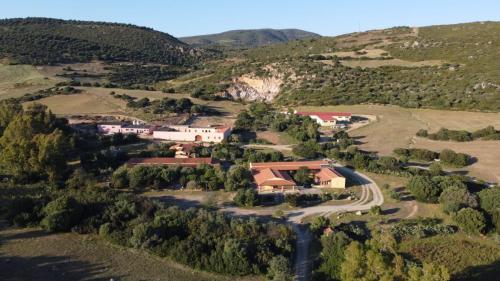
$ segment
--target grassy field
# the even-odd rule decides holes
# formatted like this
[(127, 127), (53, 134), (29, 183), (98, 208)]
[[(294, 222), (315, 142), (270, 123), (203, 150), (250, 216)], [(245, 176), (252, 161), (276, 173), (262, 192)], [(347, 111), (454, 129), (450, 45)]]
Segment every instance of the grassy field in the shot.
[(451, 148), (459, 152), (468, 153), (477, 158), (477, 162), (465, 168), (472, 175), (489, 181), (500, 182), (500, 148), (500, 141), (476, 141), (468, 143), (462, 143), (431, 141), (420, 139), (414, 136), (419, 129), (428, 129), (431, 133), (442, 127), (453, 129), (475, 130), (491, 125), (500, 128), (500, 113), (490, 113), (417, 109), (411, 109), (394, 106), (368, 105), (355, 105), (350, 106), (302, 107), (298, 110), (319, 111), (348, 111), (358, 114), (368, 114), (377, 116), (377, 121), (350, 132), (350, 135), (357, 138), (362, 149), (377, 152), (383, 155), (390, 155), (395, 148), (402, 147), (414, 147), (425, 148), (438, 151), (444, 148)]
[[(2, 229), (0, 233), (0, 280), (8, 281), (21, 280), (50, 280), (54, 281), (65, 280), (113, 280), (132, 281), (141, 280), (184, 281), (235, 280), (234, 277), (223, 276), (196, 271), (165, 259), (154, 256), (140, 250), (128, 249), (112, 245), (95, 236), (89, 235), (81, 235), (70, 233), (48, 235), (38, 229)], [(238, 280), (254, 281), (262, 279), (257, 277), (239, 278)]]
[[(47, 105), (54, 113), (64, 115), (93, 114), (126, 114), (145, 119), (151, 119), (151, 116), (127, 108), (124, 100), (113, 97), (109, 94), (112, 90), (117, 94), (125, 94), (139, 98), (148, 98), (152, 100), (160, 99), (167, 97), (176, 99), (190, 97), (186, 94), (166, 94), (159, 91), (129, 90), (123, 89), (107, 88), (81, 87), (84, 93), (72, 95), (59, 95), (46, 98), (36, 101), (37, 102)], [(209, 106), (219, 111), (226, 116), (233, 116), (242, 110), (245, 106), (239, 103), (228, 101), (207, 101), (191, 98), (194, 103)]]
[(426, 262), (430, 262), (446, 266), (454, 276), (454, 280), (464, 280), (473, 281), (471, 280), (492, 281), (497, 280), (500, 275), (500, 246), (490, 240), (475, 236), (471, 237), (464, 234), (454, 234), (456, 235), (438, 236), (427, 238), (416, 238), (402, 243), (400, 247), (401, 252), (417, 258)]
[(62, 79), (45, 75), (34, 66), (26, 65), (10, 65), (0, 64), (0, 99), (4, 99), (14, 97), (18, 97), (28, 93), (53, 86), (56, 83)]

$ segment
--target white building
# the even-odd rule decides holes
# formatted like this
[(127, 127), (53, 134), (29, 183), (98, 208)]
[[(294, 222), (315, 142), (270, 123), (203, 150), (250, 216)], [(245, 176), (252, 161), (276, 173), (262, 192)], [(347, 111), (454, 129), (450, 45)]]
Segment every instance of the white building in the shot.
[(153, 132), (153, 138), (158, 139), (175, 141), (179, 141), (196, 142), (218, 143), (225, 139), (229, 136), (231, 132), (231, 128), (227, 127), (192, 127), (188, 125), (170, 125), (172, 126), (155, 129)]
[(316, 121), (319, 125), (324, 126), (337, 126), (339, 122), (340, 123), (350, 123), (351, 121), (352, 113), (346, 112), (299, 112), (295, 111), (295, 114), (302, 116), (308, 116), (312, 119)]
[(149, 125), (143, 124), (134, 120), (132, 124), (123, 122), (110, 122), (97, 124), (97, 129), (98, 133), (105, 134), (114, 134), (119, 133), (126, 134), (149, 135), (153, 133), (153, 127)]

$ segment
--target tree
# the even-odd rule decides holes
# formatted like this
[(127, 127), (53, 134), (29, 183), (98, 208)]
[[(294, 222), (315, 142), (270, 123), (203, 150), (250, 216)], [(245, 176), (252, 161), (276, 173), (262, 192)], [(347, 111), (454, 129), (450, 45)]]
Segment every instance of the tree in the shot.
[(443, 170), (440, 164), (436, 162), (433, 162), (433, 163), (429, 165), (429, 173), (433, 176), (440, 176), (443, 172)]
[(484, 232), (486, 225), (486, 221), (484, 215), (479, 211), (475, 210), (471, 208), (463, 208), (455, 214), (453, 218), (459, 225), (461, 229), (468, 233), (478, 234)]
[(306, 167), (299, 167), (299, 168), (295, 173), (293, 177), (296, 182), (301, 185), (306, 186), (310, 185), (311, 181), (311, 174), (310, 170)]
[(236, 194), (233, 200), (238, 206), (243, 207), (243, 206), (248, 207), (252, 207), (257, 205), (259, 201), (258, 198), (257, 192), (253, 189), (249, 188), (250, 189), (239, 189)]
[(407, 280), (410, 281), (449, 281), (451, 277), (448, 271), (444, 266), (436, 265), (429, 263), (424, 263), (423, 268), (421, 268), (415, 265), (410, 266), (408, 273)]
[(453, 213), (458, 211), (463, 208), (468, 207), (474, 208), (478, 207), (478, 202), (477, 197), (469, 192), (466, 188), (460, 187), (449, 187), (443, 191), (439, 198), (439, 201), (442, 205), (444, 212), (449, 213)]
[(269, 263), (268, 273), (267, 274), (267, 278), (268, 280), (277, 281), (289, 281), (293, 280), (291, 268), (288, 259), (281, 255), (280, 255), (273, 257)]
[(63, 121), (57, 119), (45, 106), (37, 104), (32, 104), (25, 112), (15, 115), (6, 128), (0, 140), (0, 165), (5, 171), (19, 180), (30, 180), (42, 177), (46, 177), (53, 181), (59, 180), (66, 170), (66, 156), (69, 151), (68, 143), (62, 131), (57, 128), (62, 127)]
[(442, 190), (440, 186), (434, 182), (431, 178), (424, 176), (415, 176), (410, 179), (407, 185), (408, 188), (418, 201), (433, 203), (436, 203)]
[(329, 219), (324, 217), (325, 216), (318, 216), (314, 217), (309, 227), (312, 232), (319, 233), (326, 227), (330, 224)]
[(298, 144), (293, 147), (292, 152), (298, 156), (303, 157), (308, 159), (315, 158), (317, 154), (317, 150), (318, 150), (316, 141), (311, 140), (303, 143)]
[(19, 102), (15, 102), (8, 100), (4, 100), (0, 102), (0, 136), (4, 134), (3, 133), (6, 128), (9, 124), (14, 118), (16, 116), (22, 114), (23, 109), (22, 108), (21, 104)]
[(480, 204), (481, 208), (488, 212), (489, 213), (491, 213), (496, 210), (500, 209), (500, 186), (495, 186), (488, 188), (484, 189), (479, 192)]
[(111, 183), (112, 187), (117, 188), (124, 188), (128, 187), (129, 183), (129, 179), (128, 174), (129, 169), (124, 165), (115, 170), (111, 176)]
[(228, 239), (224, 244), (223, 250), (222, 257), (225, 267), (226, 272), (231, 274), (238, 275), (243, 275), (251, 273), (251, 267), (247, 255), (245, 245), (235, 239)]
[(341, 275), (341, 280), (348, 281), (362, 280), (366, 273), (366, 262), (365, 251), (362, 245), (356, 241), (352, 241), (347, 247), (344, 252), (345, 259), (341, 266), (340, 277)]
[(250, 172), (246, 167), (239, 165), (233, 165), (229, 170), (226, 177), (225, 185), (225, 189), (228, 191), (234, 191), (240, 189), (246, 189), (251, 187), (252, 176)]
[(62, 196), (52, 201), (44, 207), (43, 212), (45, 216), (40, 224), (45, 230), (50, 232), (67, 231), (77, 223), (79, 222), (82, 212), (82, 208), (80, 204), (72, 197)]
[(442, 163), (455, 167), (463, 167), (467, 165), (470, 157), (468, 155), (461, 153), (457, 153), (452, 150), (449, 149), (445, 149), (441, 151), (439, 158), (440, 159)]
[(246, 111), (242, 111), (244, 112), (239, 113), (237, 117), (237, 119), (234, 124), (234, 129), (237, 130), (252, 130), (254, 126), (255, 119)]
[(341, 232), (335, 232), (329, 235), (323, 235), (321, 238), (322, 251), (321, 252), (321, 264), (319, 267), (318, 271), (321, 272), (327, 276), (332, 280), (340, 280), (341, 274), (341, 267), (344, 260), (344, 253), (345, 249), (352, 241), (344, 232), (340, 231)]

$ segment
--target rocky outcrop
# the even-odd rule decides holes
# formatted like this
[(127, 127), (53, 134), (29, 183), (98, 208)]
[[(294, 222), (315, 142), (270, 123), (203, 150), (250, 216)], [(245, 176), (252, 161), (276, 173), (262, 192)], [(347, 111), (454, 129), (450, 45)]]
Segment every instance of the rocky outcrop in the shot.
[(228, 97), (235, 99), (239, 99), (249, 101), (260, 101), (271, 102), (277, 95), (280, 91), (283, 81), (281, 77), (275, 76), (266, 77), (266, 78), (257, 77), (250, 75), (245, 75), (233, 79), (231, 86), (227, 88), (224, 94)]

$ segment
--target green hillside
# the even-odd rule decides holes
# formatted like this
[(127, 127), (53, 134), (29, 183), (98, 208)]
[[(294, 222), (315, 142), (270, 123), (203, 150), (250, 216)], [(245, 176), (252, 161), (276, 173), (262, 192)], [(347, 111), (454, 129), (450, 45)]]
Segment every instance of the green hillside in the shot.
[[(204, 69), (198, 76), (206, 78), (207, 84), (213, 84), (216, 76), (222, 81), (230, 81), (234, 76), (249, 73), (264, 78), (270, 75), (278, 75), (285, 78), (276, 102), (285, 105), (327, 105), (373, 103), (399, 105), (403, 107), (500, 111), (500, 68), (497, 64), (500, 60), (500, 22), (484, 22), (419, 28), (401, 27), (348, 34), (336, 37), (325, 37), (293, 41), (287, 43), (261, 47), (230, 53), (240, 60), (234, 60), (232, 65), (220, 64), (210, 70)], [(204, 79), (198, 79), (196, 87), (204, 83)], [(268, 72), (271, 65), (274, 73)], [(218, 75), (206, 76), (211, 73)]]
[(10, 19), (0, 20), (0, 58), (8, 58), (13, 62), (28, 64), (44, 64), (85, 62), (95, 59), (110, 61), (132, 61), (171, 64), (186, 64), (208, 54), (201, 50), (192, 48), (170, 35), (148, 28), (125, 24), (82, 21), (72, 21), (43, 18), (26, 18), (24, 19)]
[(202, 47), (215, 46), (220, 46), (242, 48), (248, 48), (269, 45), (308, 38), (317, 38), (321, 36), (319, 34), (296, 29), (257, 29), (253, 30), (234, 30), (216, 34), (204, 35), (179, 38), (190, 45)]

